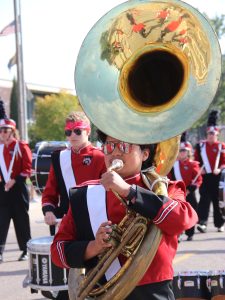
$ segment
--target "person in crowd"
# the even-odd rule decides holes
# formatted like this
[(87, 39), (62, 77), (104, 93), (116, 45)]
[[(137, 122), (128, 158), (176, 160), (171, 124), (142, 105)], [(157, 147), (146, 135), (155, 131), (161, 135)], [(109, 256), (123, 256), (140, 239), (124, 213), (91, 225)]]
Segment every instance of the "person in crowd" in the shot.
[(209, 214), (210, 206), (212, 201), (213, 207), (213, 214), (214, 226), (217, 228), (218, 232), (224, 232), (224, 221), (219, 204), (219, 187), (220, 175), (221, 171), (225, 166), (225, 144), (218, 140), (219, 131), (219, 127), (217, 125), (217, 121), (220, 113), (216, 110), (214, 110), (209, 113), (206, 134), (207, 132), (207, 138), (199, 143), (197, 145), (194, 154), (195, 160), (199, 161), (202, 171), (203, 182), (200, 188), (200, 200), (198, 205), (198, 209), (199, 225), (198, 223), (197, 228), (201, 233), (205, 233), (207, 230), (207, 226)]
[[(51, 248), (51, 253), (53, 262), (60, 267), (67, 268), (90, 268), (96, 260), (99, 255), (112, 246), (109, 239), (112, 231), (112, 224), (118, 224), (125, 217), (127, 207), (147, 218), (150, 222), (155, 224), (162, 231), (162, 239), (155, 256), (153, 260), (139, 284), (134, 289), (127, 299), (148, 299), (155, 300), (174, 299), (172, 288), (173, 271), (172, 262), (177, 250), (177, 237), (180, 233), (195, 225), (197, 221), (197, 214), (191, 206), (185, 199), (185, 187), (183, 182), (171, 182), (168, 186), (168, 195), (157, 195), (152, 191), (147, 189), (142, 178), (141, 169), (146, 169), (152, 165), (153, 155), (151, 145), (143, 145), (131, 144), (116, 139), (98, 131), (99, 138), (103, 145), (107, 170), (101, 177), (99, 181), (90, 181), (85, 183), (70, 190), (70, 207), (67, 214), (63, 218), (58, 231), (55, 236)], [(116, 159), (122, 161), (119, 169), (113, 171), (110, 167)], [(123, 199), (124, 206), (115, 194), (115, 193)], [(121, 256), (118, 261), (122, 263)]]
[(18, 260), (21, 261), (27, 260), (27, 243), (31, 236), (29, 216), (28, 212), (29, 208), (29, 195), (26, 183), (26, 179), (30, 176), (31, 172), (32, 153), (27, 143), (18, 139), (17, 135), (16, 124), (14, 120), (7, 118), (5, 111), (3, 100), (0, 100), (0, 138), (1, 142), (0, 147), (0, 223), (0, 262), (3, 262), (3, 254), (5, 246), (11, 218), (13, 221), (19, 247), (22, 252)]
[[(58, 218), (61, 219), (67, 212), (69, 205), (69, 189), (77, 184), (80, 184), (85, 181), (98, 179), (105, 171), (104, 155), (101, 150), (90, 143), (89, 138), (91, 131), (90, 122), (84, 112), (71, 112), (67, 117), (65, 121), (65, 135), (70, 145), (68, 149), (53, 152), (52, 157), (52, 162), (46, 186), (42, 195), (42, 210), (44, 215), (45, 223), (50, 225), (50, 231), (51, 235), (55, 235), (55, 227)], [(69, 299), (68, 291), (60, 291), (56, 299), (64, 300)]]
[[(199, 162), (192, 160), (193, 149), (191, 143), (186, 140), (186, 132), (182, 133), (181, 141), (178, 156), (176, 161), (171, 171), (167, 176), (172, 180), (182, 180), (186, 187), (186, 198), (187, 202), (191, 204), (191, 205), (195, 210), (197, 212), (198, 201), (196, 195), (196, 190), (201, 186), (202, 180), (201, 170), (199, 164)], [(184, 232), (187, 236), (187, 241), (192, 241), (195, 231), (195, 225), (189, 229)], [(182, 240), (182, 234), (179, 239)]]
[(89, 141), (89, 137), (91, 132), (90, 121), (83, 112), (71, 112), (67, 117), (65, 121), (65, 135), (70, 145), (67, 149), (53, 152), (52, 157), (52, 162), (47, 182), (42, 195), (42, 208), (46, 224), (54, 226), (50, 228), (53, 236), (55, 225), (57, 222), (57, 218), (62, 218), (68, 209), (69, 203), (68, 193), (70, 188), (85, 181), (90, 180), (98, 179), (105, 170), (104, 155), (100, 149), (92, 145)]

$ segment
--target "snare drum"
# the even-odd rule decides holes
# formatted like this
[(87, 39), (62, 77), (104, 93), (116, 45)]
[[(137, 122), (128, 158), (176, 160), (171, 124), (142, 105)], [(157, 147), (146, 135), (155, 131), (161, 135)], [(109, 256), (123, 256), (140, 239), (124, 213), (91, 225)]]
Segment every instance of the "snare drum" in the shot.
[(208, 280), (208, 287), (211, 293), (212, 300), (225, 300), (225, 270), (221, 270), (223, 271), (214, 271), (210, 272)]
[(51, 260), (50, 247), (54, 237), (44, 237), (28, 240), (27, 246), (29, 257), (29, 277), (28, 279), (29, 285), (32, 289), (46, 291), (59, 291), (68, 289), (67, 276), (67, 270), (58, 267), (53, 264)]
[(210, 293), (207, 287), (208, 272), (193, 271), (193, 272), (189, 271), (187, 272), (181, 272), (176, 275), (173, 280), (173, 288), (174, 294), (176, 299), (186, 299), (184, 300), (193, 299), (210, 299)]
[(56, 150), (60, 150), (64, 149), (68, 146), (68, 142), (58, 141), (44, 141), (36, 144), (34, 150), (32, 154), (32, 170), (31, 181), (37, 193), (40, 194), (42, 193), (45, 187), (47, 181), (51, 163), (51, 154)]

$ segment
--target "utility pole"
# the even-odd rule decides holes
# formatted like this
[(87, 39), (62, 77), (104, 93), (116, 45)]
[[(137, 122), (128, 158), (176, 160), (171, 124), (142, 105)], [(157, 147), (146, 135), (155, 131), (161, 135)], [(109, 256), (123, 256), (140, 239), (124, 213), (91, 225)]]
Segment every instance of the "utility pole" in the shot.
[(22, 140), (28, 141), (27, 120), (27, 103), (26, 90), (24, 78), (23, 61), (22, 40), (21, 19), (21, 13), (20, 0), (14, 0), (14, 7), (15, 29), (16, 48), (17, 68), (17, 74), (18, 94), (19, 98), (18, 105), (18, 126), (20, 134)]

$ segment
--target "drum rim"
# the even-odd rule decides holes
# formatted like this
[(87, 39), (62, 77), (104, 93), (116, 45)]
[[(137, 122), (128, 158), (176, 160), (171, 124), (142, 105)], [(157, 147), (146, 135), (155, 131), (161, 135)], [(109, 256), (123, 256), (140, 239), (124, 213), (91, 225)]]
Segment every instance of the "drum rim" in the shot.
[(39, 285), (31, 283), (28, 285), (32, 288), (45, 291), (53, 291), (68, 290), (68, 284), (62, 285), (54, 285), (56, 286), (50, 285), (52, 286)]
[[(27, 247), (28, 253), (33, 253), (31, 254), (39, 253), (40, 255), (40, 251), (44, 252), (45, 254), (49, 254), (50, 252), (50, 247), (52, 243), (54, 237), (52, 236), (45, 236), (43, 237), (36, 238), (30, 239), (27, 243)], [(50, 242), (48, 243), (39, 243), (41, 244), (34, 243), (35, 241), (37, 242), (39, 240), (45, 240)], [(48, 251), (48, 253), (46, 252), (44, 251)]]

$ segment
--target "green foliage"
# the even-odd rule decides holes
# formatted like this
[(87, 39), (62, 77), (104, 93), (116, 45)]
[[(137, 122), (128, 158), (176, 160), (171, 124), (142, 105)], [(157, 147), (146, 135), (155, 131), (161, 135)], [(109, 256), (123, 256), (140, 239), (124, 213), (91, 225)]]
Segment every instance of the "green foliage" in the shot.
[(18, 127), (18, 99), (17, 86), (17, 82), (15, 78), (13, 80), (13, 84), (10, 97), (10, 118), (12, 118), (16, 123)]
[(35, 120), (34, 124), (30, 125), (29, 130), (29, 135), (31, 147), (33, 148), (37, 141), (54, 141), (52, 140), (60, 141), (65, 140), (64, 130), (65, 120), (67, 116), (70, 112), (75, 111), (81, 110), (77, 97), (66, 93), (61, 93), (56, 95), (54, 94), (45, 96), (44, 98), (37, 98), (35, 105), (35, 109), (34, 114)]
[(215, 96), (214, 102), (214, 106), (217, 106), (219, 109), (221, 113), (220, 116), (220, 123), (225, 123), (225, 55), (223, 55), (222, 62), (222, 72), (219, 87), (217, 91), (216, 98)]
[(91, 128), (90, 141), (93, 143), (97, 141), (97, 133), (96, 132), (97, 128), (91, 121)]
[(225, 15), (221, 15), (220, 17), (216, 16), (215, 18), (210, 20), (210, 22), (216, 33), (219, 39), (225, 34)]

